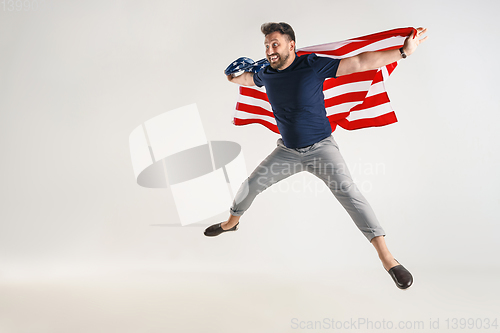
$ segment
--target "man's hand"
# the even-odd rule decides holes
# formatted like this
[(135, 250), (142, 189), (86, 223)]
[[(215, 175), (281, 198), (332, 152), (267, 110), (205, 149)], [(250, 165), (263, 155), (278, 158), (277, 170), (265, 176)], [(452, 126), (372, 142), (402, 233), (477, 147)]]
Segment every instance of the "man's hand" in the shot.
[(228, 80), (229, 81), (240, 85), (247, 86), (255, 86), (255, 84), (253, 80), (253, 77), (254, 73), (248, 72), (244, 72), (244, 73), (240, 75), (235, 77), (231, 75), (226, 75)]
[(419, 39), (427, 30), (427, 28), (418, 27), (416, 37), (414, 36), (415, 34), (414, 30), (410, 35), (411, 36), (407, 37), (404, 43), (403, 50), (407, 56), (411, 55), (416, 49), (419, 44), (425, 41), (428, 37), (428, 36), (423, 37), (425, 38)]

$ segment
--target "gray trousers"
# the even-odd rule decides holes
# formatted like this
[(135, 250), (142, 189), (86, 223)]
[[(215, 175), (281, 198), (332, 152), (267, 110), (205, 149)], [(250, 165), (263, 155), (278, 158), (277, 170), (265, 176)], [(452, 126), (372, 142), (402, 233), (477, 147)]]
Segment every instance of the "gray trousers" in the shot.
[(307, 171), (322, 179), (330, 190), (350, 215), (358, 228), (370, 242), (373, 237), (380, 236), (385, 236), (385, 232), (380, 225), (370, 205), (354, 183), (346, 164), (332, 135), (312, 145), (301, 148), (287, 148), (280, 137), (277, 141), (277, 146), (273, 152), (263, 160), (260, 164), (243, 183), (236, 194), (229, 212), (235, 216), (241, 216), (249, 208), (256, 196), (270, 186), (298, 172)]

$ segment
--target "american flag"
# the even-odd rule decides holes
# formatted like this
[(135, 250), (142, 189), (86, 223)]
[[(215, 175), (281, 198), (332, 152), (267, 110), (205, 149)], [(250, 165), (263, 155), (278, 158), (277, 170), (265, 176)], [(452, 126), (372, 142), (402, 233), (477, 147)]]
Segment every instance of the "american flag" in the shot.
[[(397, 61), (380, 69), (346, 75), (335, 78), (326, 79), (323, 85), (326, 112), (333, 132), (338, 125), (347, 130), (353, 130), (362, 128), (383, 126), (398, 122), (386, 91), (384, 82), (397, 66)], [(397, 49), (403, 46), (405, 40), (415, 29), (410, 27), (390, 30), (347, 40), (302, 48), (297, 50), (298, 57), (305, 54), (315, 53), (320, 56), (342, 59), (369, 51), (379, 51), (391, 49)], [(255, 123), (263, 125), (274, 132), (279, 133), (273, 113), (264, 87), (253, 87), (240, 86), (238, 98), (232, 122), (236, 125), (245, 125)]]

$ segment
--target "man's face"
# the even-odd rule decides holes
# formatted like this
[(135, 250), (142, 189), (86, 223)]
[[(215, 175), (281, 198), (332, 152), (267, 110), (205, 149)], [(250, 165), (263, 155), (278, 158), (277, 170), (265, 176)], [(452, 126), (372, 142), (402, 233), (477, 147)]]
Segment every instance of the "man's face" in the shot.
[(293, 56), (291, 59), (290, 56), (291, 52), (294, 52), (294, 41), (289, 41), (287, 36), (283, 35), (279, 32), (274, 32), (265, 36), (266, 57), (270, 64), (273, 69), (278, 69), (282, 70), (289, 66), (293, 61)]

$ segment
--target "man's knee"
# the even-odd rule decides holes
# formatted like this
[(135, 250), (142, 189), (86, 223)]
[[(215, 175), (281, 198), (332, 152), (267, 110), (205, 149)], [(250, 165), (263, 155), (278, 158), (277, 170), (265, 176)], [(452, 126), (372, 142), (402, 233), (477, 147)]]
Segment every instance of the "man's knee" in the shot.
[(254, 177), (252, 177), (248, 179), (248, 183), (249, 191), (259, 193), (263, 191), (270, 186), (273, 182), (273, 178), (268, 176), (269, 175), (257, 175)]
[(355, 185), (352, 179), (347, 178), (342, 180), (336, 179), (329, 179), (325, 180), (326, 185), (333, 191), (339, 192), (347, 192), (351, 191), (351, 189), (355, 188)]

